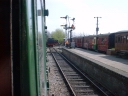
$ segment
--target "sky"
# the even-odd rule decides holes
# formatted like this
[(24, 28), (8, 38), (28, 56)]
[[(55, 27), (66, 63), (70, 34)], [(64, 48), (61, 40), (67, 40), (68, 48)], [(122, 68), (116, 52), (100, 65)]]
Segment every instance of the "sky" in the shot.
[[(128, 10), (127, 3), (128, 5), (128, 0), (46, 0), (46, 9), (50, 10), (49, 11), (49, 15), (50, 16), (46, 17), (46, 24), (48, 28), (48, 31), (53, 32), (51, 31), (55, 31), (55, 29), (59, 28), (65, 30), (59, 25), (63, 25), (66, 24), (66, 20), (65, 19), (61, 19), (60, 17), (64, 17), (67, 15), (72, 18), (69, 19), (75, 18), (75, 30), (73, 30), (73, 36), (84, 35), (91, 35), (96, 34), (96, 18), (93, 17), (101, 17), (103, 18), (99, 18), (99, 31), (98, 33), (100, 34), (116, 32), (122, 30), (128, 30)], [(72, 24), (72, 22), (70, 19), (70, 24)]]

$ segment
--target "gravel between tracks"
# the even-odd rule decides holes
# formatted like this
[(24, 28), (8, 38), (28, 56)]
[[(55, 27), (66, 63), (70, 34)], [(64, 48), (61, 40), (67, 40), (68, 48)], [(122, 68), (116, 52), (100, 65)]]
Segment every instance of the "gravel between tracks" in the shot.
[(48, 62), (47, 63), (47, 67), (50, 68), (50, 72), (48, 74), (49, 82), (49, 84), (50, 88), (49, 86), (48, 96), (70, 96), (70, 95), (65, 84), (61, 75), (58, 70), (57, 66), (52, 56), (49, 52), (49, 50), (46, 51), (48, 52), (47, 55)]

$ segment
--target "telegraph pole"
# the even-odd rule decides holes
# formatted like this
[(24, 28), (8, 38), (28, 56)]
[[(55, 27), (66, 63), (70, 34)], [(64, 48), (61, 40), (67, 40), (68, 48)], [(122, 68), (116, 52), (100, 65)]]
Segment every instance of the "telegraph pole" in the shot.
[(97, 24), (96, 29), (96, 35), (98, 35), (99, 27), (98, 28), (99, 23), (98, 25), (98, 19), (102, 17), (95, 17), (93, 18), (97, 18), (97, 22), (96, 26)]

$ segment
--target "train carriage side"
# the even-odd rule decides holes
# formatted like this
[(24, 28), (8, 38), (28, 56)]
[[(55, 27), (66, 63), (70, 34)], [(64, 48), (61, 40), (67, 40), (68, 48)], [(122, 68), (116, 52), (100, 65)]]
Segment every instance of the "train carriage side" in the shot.
[(113, 33), (110, 34), (110, 33), (106, 34), (101, 34), (97, 36), (97, 47), (98, 51), (103, 52), (105, 52), (106, 54), (108, 48), (109, 49), (110, 49), (115, 47), (114, 42), (115, 44), (115, 34)]
[(92, 35), (88, 36), (84, 36), (83, 39), (83, 48), (93, 50), (97, 50), (97, 39), (96, 35)]
[(75, 37), (75, 43), (76, 47), (82, 48), (83, 37)]
[(79, 40), (78, 47), (82, 48), (83, 37), (81, 36), (80, 38), (79, 36)]
[(76, 47), (80, 46), (79, 45), (79, 39), (80, 38), (76, 37), (75, 38)]
[[(0, 96), (40, 96), (41, 91), (42, 91), (47, 94), (47, 88), (46, 81), (43, 82), (43, 86), (45, 90), (41, 90), (40, 91), (41, 86), (40, 85), (40, 76), (39, 63), (41, 59), (39, 59), (39, 51), (43, 53), (43, 57), (42, 55), (44, 66), (46, 63), (46, 48), (45, 44), (41, 44), (43, 45), (42, 50), (38, 50), (39, 48), (38, 26), (37, 22), (38, 24), (37, 17), (38, 19), (37, 12), (37, 1), (39, 2), (38, 4), (43, 6), (41, 8), (42, 26), (42, 36), (41, 34), (42, 39), (42, 43), (45, 43), (45, 33), (44, 29), (45, 25), (45, 17), (44, 13), (45, 9), (45, 0), (6, 0), (2, 0), (0, 4), (0, 12), (2, 13), (0, 16)], [(44, 70), (47, 67), (43, 66)], [(41, 77), (46, 79), (46, 76)], [(44, 71), (44, 75), (46, 75), (45, 73)]]
[(88, 36), (84, 36), (83, 39), (83, 48), (88, 49), (88, 42), (89, 44)]
[(108, 43), (108, 49), (116, 48), (115, 47), (115, 33), (112, 33), (110, 34), (108, 40), (109, 38)]
[(93, 50), (97, 50), (97, 36), (94, 36), (93, 39)]
[(93, 37), (91, 36), (89, 36), (89, 41), (88, 46), (91, 51), (93, 47)]
[(96, 50), (96, 36), (94, 35), (90, 36), (89, 37), (89, 49), (92, 50)]
[(121, 32), (116, 32), (115, 35), (115, 51), (117, 52), (123, 50), (127, 50), (128, 52), (128, 31), (121, 31), (123, 32), (119, 31)]

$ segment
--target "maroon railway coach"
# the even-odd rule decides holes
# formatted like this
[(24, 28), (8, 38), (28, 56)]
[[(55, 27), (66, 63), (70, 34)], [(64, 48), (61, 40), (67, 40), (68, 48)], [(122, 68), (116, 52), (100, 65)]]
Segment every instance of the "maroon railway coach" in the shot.
[(96, 46), (97, 42), (96, 43), (97, 39), (96, 35), (90, 35), (88, 36), (84, 36), (83, 39), (83, 48), (93, 50), (97, 50), (97, 44)]
[(83, 37), (81, 36), (79, 37), (74, 37), (73, 39), (75, 43), (75, 46), (78, 47), (82, 48), (83, 46)]
[(107, 52), (107, 49), (115, 48), (115, 33), (109, 33), (107, 34), (99, 34), (97, 37), (97, 50), (103, 52)]

